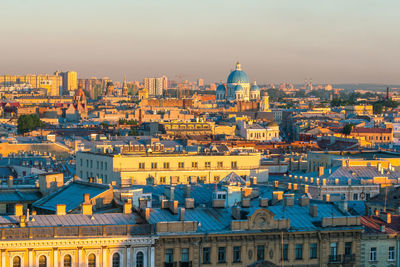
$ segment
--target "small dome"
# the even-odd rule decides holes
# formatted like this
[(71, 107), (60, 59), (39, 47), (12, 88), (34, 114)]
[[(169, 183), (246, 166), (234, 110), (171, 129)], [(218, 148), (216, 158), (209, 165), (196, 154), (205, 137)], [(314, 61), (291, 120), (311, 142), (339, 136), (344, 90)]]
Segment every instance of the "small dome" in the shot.
[(229, 74), (227, 81), (227, 83), (249, 83), (249, 80), (247, 74), (241, 70), (241, 66), (239, 62), (236, 65), (236, 69)]
[(225, 92), (226, 90), (226, 88), (224, 84), (219, 84), (216, 90), (217, 91), (221, 91)]
[(254, 83), (251, 87), (250, 90), (253, 91), (260, 91), (260, 89), (256, 83), (255, 81)]
[(270, 127), (279, 127), (279, 125), (275, 122), (269, 122), (268, 125)]
[(242, 91), (240, 92), (244, 91), (242, 86), (241, 85), (236, 85), (234, 88), (234, 90), (235, 92)]

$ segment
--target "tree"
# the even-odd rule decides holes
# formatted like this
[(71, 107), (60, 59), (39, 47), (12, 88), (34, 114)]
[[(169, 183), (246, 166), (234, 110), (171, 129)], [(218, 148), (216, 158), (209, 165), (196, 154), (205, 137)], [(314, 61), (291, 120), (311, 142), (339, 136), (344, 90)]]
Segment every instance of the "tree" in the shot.
[(28, 115), (23, 115), (19, 116), (17, 123), (18, 123), (17, 130), (20, 134), (28, 132), (44, 126), (43, 122), (42, 122), (37, 114), (32, 114)]
[(377, 102), (373, 104), (373, 113), (376, 114), (381, 114), (383, 111), (383, 107), (382, 103)]
[(345, 135), (349, 135), (351, 133), (352, 129), (354, 126), (353, 124), (349, 123), (345, 125), (344, 126), (342, 130), (342, 133)]

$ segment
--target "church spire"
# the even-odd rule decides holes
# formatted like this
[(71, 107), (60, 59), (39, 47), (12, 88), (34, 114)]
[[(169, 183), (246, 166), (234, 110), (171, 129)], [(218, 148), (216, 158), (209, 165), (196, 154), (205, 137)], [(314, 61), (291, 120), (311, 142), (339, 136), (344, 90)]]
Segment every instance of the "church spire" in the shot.
[(242, 71), (241, 70), (241, 66), (240, 62), (237, 62), (236, 65), (236, 70)]

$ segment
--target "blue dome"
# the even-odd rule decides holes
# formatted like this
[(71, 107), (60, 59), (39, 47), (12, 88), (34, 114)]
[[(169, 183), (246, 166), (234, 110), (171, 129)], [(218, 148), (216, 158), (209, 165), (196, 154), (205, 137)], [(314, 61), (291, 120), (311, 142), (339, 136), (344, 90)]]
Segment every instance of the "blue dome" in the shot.
[(244, 91), (242, 86), (240, 85), (236, 85), (234, 88), (234, 90), (235, 92), (240, 91)]
[(249, 83), (249, 80), (247, 74), (241, 70), (241, 66), (239, 62), (237, 62), (236, 67), (236, 69), (229, 74), (227, 81), (227, 83)]
[(240, 70), (233, 70), (228, 77), (227, 82), (228, 83), (248, 83), (249, 81), (248, 77), (246, 73)]
[(260, 89), (257, 84), (253, 84), (250, 89), (252, 91), (260, 91)]
[(223, 91), (225, 94), (226, 89), (224, 84), (220, 84), (220, 86), (219, 84), (216, 90), (217, 91)]

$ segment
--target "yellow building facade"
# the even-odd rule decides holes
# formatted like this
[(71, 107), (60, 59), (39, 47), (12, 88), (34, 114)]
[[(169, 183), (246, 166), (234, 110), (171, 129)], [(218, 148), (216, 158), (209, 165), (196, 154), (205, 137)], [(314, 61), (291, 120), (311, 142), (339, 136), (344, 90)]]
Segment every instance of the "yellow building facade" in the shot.
[(48, 96), (58, 96), (62, 87), (62, 77), (57, 75), (46, 75), (48, 74), (40, 75), (33, 75), (27, 74), (29, 75), (0, 75), (0, 85), (8, 86), (17, 83), (25, 83), (29, 84), (34, 88), (42, 88), (46, 89)]

